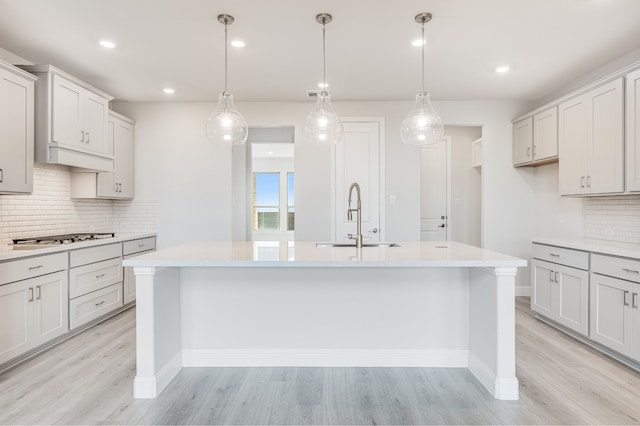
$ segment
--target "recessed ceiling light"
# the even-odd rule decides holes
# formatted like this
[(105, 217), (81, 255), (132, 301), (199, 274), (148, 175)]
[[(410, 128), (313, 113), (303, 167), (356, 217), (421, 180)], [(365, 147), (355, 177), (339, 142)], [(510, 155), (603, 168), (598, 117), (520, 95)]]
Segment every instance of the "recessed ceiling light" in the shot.
[(426, 43), (427, 42), (421, 39), (417, 39), (411, 42), (412, 46), (417, 47), (419, 47)]
[(107, 48), (112, 49), (116, 47), (116, 43), (112, 41), (108, 40), (104, 39), (106, 40), (100, 40), (99, 43), (101, 46)]
[(496, 72), (499, 73), (505, 73), (509, 71), (510, 69), (510, 67), (505, 65), (504, 66), (500, 66), (495, 69)]
[(317, 85), (318, 88), (325, 89), (329, 87), (329, 83), (327, 82), (319, 82)]
[(176, 91), (172, 88), (168, 88), (168, 87), (163, 89), (163, 92), (167, 94), (174, 94), (175, 92)]
[(245, 46), (246, 45), (245, 42), (244, 42), (240, 40), (234, 40), (230, 42), (233, 47), (241, 48)]

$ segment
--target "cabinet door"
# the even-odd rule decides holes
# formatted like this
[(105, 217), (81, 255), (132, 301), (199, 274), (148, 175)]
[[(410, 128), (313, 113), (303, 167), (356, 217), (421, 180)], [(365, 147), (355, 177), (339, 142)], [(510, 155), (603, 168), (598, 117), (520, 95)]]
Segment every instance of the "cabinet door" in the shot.
[(562, 325), (575, 331), (585, 336), (588, 336), (589, 305), (589, 272), (560, 265), (556, 265), (554, 269), (558, 272), (557, 291), (557, 307), (555, 320)]
[(65, 79), (57, 75), (53, 75), (52, 100), (52, 142), (84, 148), (86, 138), (84, 132), (82, 107), (83, 109), (83, 98), (85, 90), (80, 86)]
[(28, 193), (32, 191), (32, 184), (34, 153), (34, 84), (32, 80), (20, 76), (7, 70), (0, 69), (0, 193), (7, 192), (13, 193), (17, 192)]
[(133, 198), (134, 190), (134, 164), (133, 160), (134, 152), (134, 126), (124, 121), (116, 122), (115, 131), (116, 135), (114, 140), (115, 144), (116, 167), (115, 180), (118, 184), (118, 196), (122, 198)]
[(587, 145), (587, 189), (589, 193), (597, 194), (602, 193), (620, 193), (624, 191), (624, 111), (623, 84), (622, 79), (618, 79), (595, 90), (590, 93), (590, 127), (592, 132), (590, 144)]
[(624, 355), (631, 355), (632, 322), (632, 312), (630, 308), (630, 304), (632, 283), (622, 280), (591, 273), (590, 278), (591, 295), (590, 308), (590, 338)]
[(534, 115), (533, 120), (533, 156), (534, 160), (542, 160), (558, 156), (558, 133), (557, 108), (554, 107), (550, 109)]
[[(114, 172), (100, 172), (97, 176), (97, 197), (113, 198), (117, 198), (117, 187), (115, 177), (115, 173), (118, 166), (118, 161), (116, 157), (114, 164)], [(110, 116), (107, 125), (107, 145), (112, 152), (115, 152), (115, 128), (116, 124)]]
[(30, 287), (34, 288), (35, 297), (34, 312), (34, 346), (44, 343), (67, 332), (68, 328), (68, 297), (67, 274), (65, 270), (54, 274), (47, 275), (30, 280)]
[(561, 195), (578, 195), (586, 192), (586, 179), (585, 166), (586, 162), (585, 147), (588, 142), (587, 132), (588, 128), (588, 104), (584, 95), (560, 104), (558, 124), (559, 130), (559, 191)]
[(136, 287), (135, 276), (133, 272), (133, 268), (127, 266), (124, 270), (123, 293), (123, 302), (125, 305), (132, 302), (136, 300)]
[(526, 119), (516, 123), (513, 126), (513, 135), (514, 165), (524, 164), (532, 161), (533, 157), (532, 155), (533, 135), (533, 118), (530, 117)]
[(84, 125), (86, 148), (101, 154), (113, 155), (113, 152), (109, 152), (109, 145), (107, 139), (108, 102), (105, 98), (91, 92), (85, 91), (84, 119)]
[(626, 76), (626, 175), (626, 183), (628, 191), (640, 191), (640, 69), (631, 73)]
[(32, 333), (33, 309), (33, 289), (28, 286), (24, 280), (16, 283), (8, 284), (0, 286), (0, 364), (9, 360), (29, 350), (32, 346), (33, 337)]
[(555, 275), (553, 269), (555, 265), (536, 259), (532, 259), (532, 284), (531, 309), (549, 318), (553, 319), (554, 315), (552, 311), (554, 284)]
[(632, 313), (632, 319), (633, 323), (632, 328), (632, 339), (633, 345), (632, 356), (635, 360), (640, 361), (640, 284), (632, 284), (632, 299), (631, 303)]

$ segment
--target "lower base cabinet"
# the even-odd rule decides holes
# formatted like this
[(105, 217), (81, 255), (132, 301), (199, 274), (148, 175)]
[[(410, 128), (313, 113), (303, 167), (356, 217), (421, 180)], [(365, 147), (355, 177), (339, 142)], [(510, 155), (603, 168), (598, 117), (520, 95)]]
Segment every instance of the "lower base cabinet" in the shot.
[(0, 364), (20, 355), (67, 332), (68, 328), (68, 317), (67, 302), (68, 284), (66, 270), (0, 286), (0, 351)]
[(621, 279), (606, 276), (591, 272), (590, 278), (591, 294), (591, 339), (633, 359), (640, 361), (640, 310), (639, 306), (640, 300), (640, 285)]
[[(156, 237), (149, 237), (130, 241), (123, 242), (123, 253), (124, 259), (155, 251), (156, 245)], [(136, 298), (136, 287), (135, 276), (132, 267), (125, 267), (124, 270), (123, 291), (124, 305), (135, 302)]]
[(531, 306), (534, 311), (582, 335), (587, 336), (589, 331), (589, 275), (588, 271), (544, 261), (537, 259), (532, 259), (532, 285)]
[(101, 289), (70, 300), (70, 328), (73, 329), (100, 317), (118, 308), (123, 305), (122, 288), (122, 283), (117, 283)]

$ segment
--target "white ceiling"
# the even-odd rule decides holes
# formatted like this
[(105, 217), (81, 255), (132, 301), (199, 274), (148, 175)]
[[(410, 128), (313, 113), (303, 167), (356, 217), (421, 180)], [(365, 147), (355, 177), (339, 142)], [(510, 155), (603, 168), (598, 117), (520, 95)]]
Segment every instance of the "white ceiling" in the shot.
[[(327, 77), (334, 100), (411, 100), (420, 89), (420, 50), (409, 43), (420, 36), (420, 27), (413, 19), (418, 12), (432, 12), (433, 20), (426, 25), (426, 88), (436, 100), (504, 99), (535, 100), (567, 84), (574, 79), (640, 47), (640, 0), (222, 0), (0, 0), (0, 46), (34, 63), (51, 63), (124, 101), (214, 101), (223, 89), (224, 31), (216, 16), (227, 12), (237, 19), (229, 28), (230, 39), (243, 39), (247, 47), (229, 49), (229, 89), (237, 101), (306, 101), (306, 89), (314, 89), (322, 74), (321, 25), (314, 20), (318, 12), (330, 12), (335, 19), (327, 27)], [(99, 38), (113, 38), (119, 46), (111, 52), (97, 45)], [(494, 73), (495, 66), (508, 63), (512, 69), (506, 76)], [(177, 91), (169, 97), (161, 89), (168, 85)]]

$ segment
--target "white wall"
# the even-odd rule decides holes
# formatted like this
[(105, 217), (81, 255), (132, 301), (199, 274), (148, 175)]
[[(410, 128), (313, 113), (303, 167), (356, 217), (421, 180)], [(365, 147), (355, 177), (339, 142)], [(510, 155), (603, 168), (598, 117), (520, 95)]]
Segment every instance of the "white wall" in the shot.
[[(225, 240), (231, 238), (231, 149), (209, 145), (204, 135), (204, 124), (208, 115), (216, 106), (212, 103), (116, 103), (113, 107), (117, 111), (136, 120), (136, 200), (157, 202), (159, 207), (159, 247), (195, 240)], [(483, 127), (484, 163), (483, 242), (487, 248), (528, 259), (535, 223), (535, 172), (512, 168), (511, 119), (527, 110), (528, 104), (508, 101), (444, 101), (433, 103), (447, 125)], [(313, 103), (238, 102), (237, 106), (250, 126), (291, 125), (295, 127), (296, 214), (296, 240), (331, 240), (330, 184), (332, 152), (330, 148), (307, 145), (302, 142), (300, 130)], [(417, 147), (404, 145), (399, 138), (400, 122), (413, 103), (409, 100), (404, 102), (333, 102), (340, 116), (384, 117), (386, 121), (386, 180), (387, 194), (396, 194), (397, 204), (389, 205), (387, 196), (387, 240), (419, 240), (419, 157)], [(519, 277), (518, 285), (528, 285), (528, 272), (523, 270)]]

